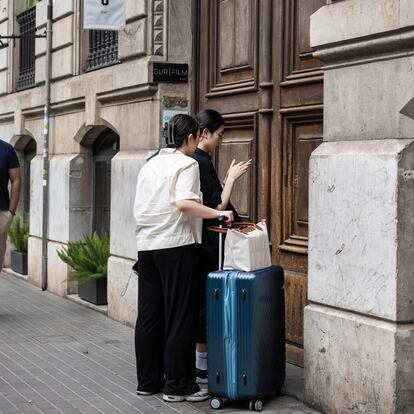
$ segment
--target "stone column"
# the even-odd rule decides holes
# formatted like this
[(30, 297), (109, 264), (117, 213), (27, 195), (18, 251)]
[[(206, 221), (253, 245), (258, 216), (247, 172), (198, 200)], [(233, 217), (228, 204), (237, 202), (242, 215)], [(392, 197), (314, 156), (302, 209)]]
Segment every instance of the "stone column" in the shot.
[(310, 198), (309, 305), (305, 310), (305, 398), (307, 403), (326, 413), (366, 413), (403, 414), (414, 413), (414, 119), (414, 105), (410, 102), (414, 95), (414, 2), (410, 0), (343, 0), (321, 8), (311, 17), (311, 43), (325, 66), (324, 103), (324, 142), (312, 155), (310, 163)]

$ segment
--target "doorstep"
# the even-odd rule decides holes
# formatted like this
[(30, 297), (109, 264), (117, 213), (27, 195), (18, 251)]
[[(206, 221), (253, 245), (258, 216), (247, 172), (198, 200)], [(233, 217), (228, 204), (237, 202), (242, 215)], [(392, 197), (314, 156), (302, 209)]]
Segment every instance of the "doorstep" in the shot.
[(106, 305), (96, 305), (86, 301), (80, 298), (78, 294), (70, 294), (65, 296), (67, 297), (66, 298), (76, 303), (94, 310), (103, 314), (107, 315), (108, 310), (108, 306)]
[(303, 401), (304, 393), (304, 369), (300, 367), (287, 363), (286, 364), (286, 377), (284, 387), (284, 394), (288, 396), (292, 397), (300, 401)]

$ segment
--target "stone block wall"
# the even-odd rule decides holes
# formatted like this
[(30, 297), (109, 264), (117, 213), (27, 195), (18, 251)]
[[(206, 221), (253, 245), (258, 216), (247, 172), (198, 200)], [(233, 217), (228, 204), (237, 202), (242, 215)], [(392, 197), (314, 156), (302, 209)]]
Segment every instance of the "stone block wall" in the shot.
[(119, 320), (132, 326), (136, 320), (137, 278), (131, 268), (137, 257), (135, 234), (135, 220), (132, 213), (135, 196), (136, 178), (140, 169), (151, 156), (155, 155), (156, 151), (121, 151), (112, 159), (112, 177), (113, 189), (111, 201), (111, 238), (110, 243), (111, 257), (108, 264), (108, 299), (108, 315), (114, 319)]
[(305, 400), (311, 405), (326, 413), (405, 414), (414, 412), (414, 361), (411, 347), (414, 340), (414, 255), (414, 129), (413, 110), (408, 104), (413, 97), (414, 82), (412, 49), (414, 45), (414, 8), (410, 0), (378, 0), (373, 4), (364, 0), (343, 0), (321, 8), (311, 17), (311, 44), (316, 49), (314, 56), (324, 61), (324, 142), (312, 154), (309, 170), (309, 305), (305, 309), (304, 351), (305, 355)]
[[(74, 57), (75, 46), (74, 42), (76, 38), (77, 24), (75, 13), (74, 0), (67, 0), (63, 2), (54, 2), (53, 13), (54, 20), (53, 29), (54, 32), (52, 46), (52, 80), (56, 80), (62, 78), (71, 76), (75, 74)], [(45, 82), (45, 69), (46, 39), (39, 39), (36, 42), (36, 84)], [(36, 28), (39, 33), (46, 31), (47, 1), (42, 1), (36, 4)]]
[[(9, 69), (11, 55), (10, 54), (10, 48), (4, 48), (0, 50), (0, 96), (6, 94), (8, 91), (8, 67)], [(8, 0), (0, 0), (0, 33), (4, 35), (8, 35), (11, 33), (10, 26), (10, 22), (9, 18), (11, 11), (10, 5)], [(4, 38), (3, 42), (8, 44), (9, 40), (5, 39)]]
[[(180, 102), (180, 110), (190, 108), (190, 84), (158, 85), (152, 83), (151, 64), (152, 60), (168, 60), (191, 64), (192, 54), (191, 15), (191, 0), (172, 2), (165, 0), (126, 0), (127, 26), (118, 33), (118, 53), (119, 63), (86, 73), (84, 69), (88, 48), (88, 32), (82, 29), (82, 11), (79, 2), (74, 0), (54, 1), (54, 8), (50, 134), (50, 167), (48, 271), (48, 288), (61, 296), (76, 292), (76, 285), (67, 282), (68, 268), (58, 258), (56, 251), (65, 246), (69, 240), (78, 240), (92, 229), (92, 141), (107, 127), (119, 135), (120, 150), (112, 160), (111, 171), (111, 257), (108, 264), (108, 313), (110, 317), (132, 325), (136, 319), (137, 299), (137, 281), (130, 268), (136, 260), (135, 227), (132, 210), (137, 174), (150, 155), (160, 148), (160, 127), (165, 95), (169, 102)], [(36, 39), (36, 63), (35, 74), (36, 87), (16, 92), (14, 87), (16, 67), (8, 65), (15, 50), (0, 51), (0, 136), (14, 145), (22, 139), (34, 138), (38, 155), (31, 162), (29, 265), (29, 280), (37, 286), (41, 285), (43, 122), (45, 59), (46, 39)], [(5, 25), (11, 34), (14, 30), (15, 15), (22, 12), (24, 2), (0, 0), (0, 28)], [(36, 26), (39, 33), (43, 33), (46, 26), (46, 0), (36, 4)]]

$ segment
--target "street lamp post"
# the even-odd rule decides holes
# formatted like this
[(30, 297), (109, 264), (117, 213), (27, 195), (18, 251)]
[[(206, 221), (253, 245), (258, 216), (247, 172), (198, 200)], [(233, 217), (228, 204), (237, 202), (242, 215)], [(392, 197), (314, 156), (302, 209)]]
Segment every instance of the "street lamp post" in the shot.
[(54, 0), (48, 0), (47, 7), (46, 45), (46, 59), (45, 82), (45, 95), (44, 118), (44, 130), (43, 153), (43, 166), (42, 175), (43, 197), (42, 208), (43, 206), (42, 223), (42, 266), (41, 285), (42, 291), (46, 291), (47, 287), (48, 271), (47, 273), (48, 255), (47, 249), (48, 247), (48, 222), (49, 200), (49, 138), (50, 122), (51, 80), (52, 41), (53, 1)]

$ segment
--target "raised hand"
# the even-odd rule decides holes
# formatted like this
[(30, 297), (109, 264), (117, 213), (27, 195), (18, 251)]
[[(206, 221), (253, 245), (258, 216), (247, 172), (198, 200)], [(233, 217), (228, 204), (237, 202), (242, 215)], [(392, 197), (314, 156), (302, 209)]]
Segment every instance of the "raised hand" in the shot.
[(251, 161), (244, 161), (237, 163), (236, 163), (235, 159), (233, 159), (227, 172), (225, 181), (230, 180), (235, 181), (247, 172), (248, 169)]

